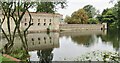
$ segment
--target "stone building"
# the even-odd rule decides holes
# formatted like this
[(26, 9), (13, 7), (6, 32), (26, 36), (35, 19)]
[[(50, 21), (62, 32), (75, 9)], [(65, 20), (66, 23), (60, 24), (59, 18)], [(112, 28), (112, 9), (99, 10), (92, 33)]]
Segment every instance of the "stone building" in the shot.
[[(59, 31), (59, 26), (60, 22), (62, 19), (62, 15), (61, 14), (57, 14), (56, 12), (56, 14), (48, 13), (41, 13), (37, 12), (39, 13), (33, 12), (31, 12), (32, 20), (32, 24), (30, 28), (27, 30), (30, 32), (36, 32), (47, 31), (49, 29), (51, 31)], [(21, 30), (24, 30), (29, 24), (30, 18), (28, 13), (26, 12), (21, 22), (20, 26)], [(10, 22), (11, 26), (11, 30), (13, 31), (15, 27), (15, 24), (12, 18), (10, 19), (11, 21)], [(7, 21), (5, 21), (2, 26), (2, 27), (6, 32), (7, 30)], [(2, 21), (3, 17), (1, 13), (0, 14), (0, 21)]]
[[(60, 22), (62, 19), (62, 15), (58, 14), (42, 13), (35, 13), (33, 12), (31, 13), (32, 17), (32, 25), (29, 29), (29, 31), (33, 32), (31, 31), (35, 32), (33, 31), (46, 31), (48, 29), (51, 31), (58, 31), (59, 30), (59, 26)], [(29, 17), (28, 13), (26, 13), (24, 18), (23, 19), (21, 23), (21, 28), (24, 29), (28, 26), (29, 22)]]

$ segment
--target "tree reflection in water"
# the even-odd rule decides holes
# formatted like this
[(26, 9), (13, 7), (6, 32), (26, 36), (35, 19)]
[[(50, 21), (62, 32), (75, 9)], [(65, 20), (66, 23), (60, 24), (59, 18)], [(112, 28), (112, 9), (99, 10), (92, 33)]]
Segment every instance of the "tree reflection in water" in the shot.
[(37, 53), (39, 60), (40, 63), (52, 63), (53, 55), (52, 51), (54, 50), (52, 49), (46, 49), (42, 50), (38, 50)]
[(107, 35), (100, 35), (101, 39), (102, 37), (103, 42), (109, 42), (113, 44), (113, 47), (117, 50), (115, 51), (119, 51), (120, 45), (120, 37), (119, 30), (108, 30)]
[(95, 41), (94, 42), (95, 38), (94, 35), (81, 35), (79, 36), (71, 36), (71, 38), (73, 41), (74, 42), (78, 44), (82, 44), (87, 47), (90, 47)]

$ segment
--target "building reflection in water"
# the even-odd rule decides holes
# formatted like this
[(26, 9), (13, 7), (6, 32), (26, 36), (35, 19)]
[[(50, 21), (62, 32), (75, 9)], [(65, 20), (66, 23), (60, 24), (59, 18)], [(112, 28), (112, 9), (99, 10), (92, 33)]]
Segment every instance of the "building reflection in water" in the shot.
[[(59, 33), (48, 33), (50, 34), (44, 33), (34, 33), (32, 34), (28, 34), (27, 37), (28, 42), (27, 43), (29, 51), (38, 50), (46, 49), (51, 48), (58, 48), (59, 46)], [(14, 42), (13, 49), (14, 50), (21, 48), (23, 44), (21, 43), (23, 42), (21, 42), (19, 37), (16, 37)], [(7, 45), (7, 40), (4, 38), (3, 37), (0, 43), (2, 44), (1, 47), (5, 45), (6, 43)]]
[(28, 40), (28, 45), (29, 51), (39, 50), (51, 48), (58, 48), (59, 46), (59, 34), (57, 33), (48, 33), (50, 34), (44, 33), (35, 33), (33, 34), (28, 34), (27, 38)]
[(35, 59), (39, 59), (36, 61), (39, 61), (39, 63), (48, 63), (52, 62), (53, 57), (53, 53), (51, 52), (55, 49), (53, 48), (59, 48), (59, 33), (48, 33), (50, 34), (44, 33), (36, 33), (32, 34), (28, 34), (27, 39), (28, 39), (28, 43), (29, 53), (33, 52), (37, 53), (35, 55), (38, 55), (36, 56), (38, 57), (34, 56), (37, 58), (34, 58), (33, 60), (34, 54), (31, 54), (30, 53), (31, 57), (30, 56), (29, 61), (34, 61), (34, 59), (37, 60)]
[[(52, 61), (53, 56), (52, 52), (54, 48), (58, 48), (59, 46), (59, 33), (54, 33), (56, 32), (52, 33), (32, 33), (27, 35), (27, 40), (28, 50), (29, 52), (33, 51), (37, 51), (36, 55), (39, 57), (39, 61), (42, 62), (46, 62), (47, 63), (51, 61)], [(19, 37), (16, 37), (15, 40), (14, 44), (12, 48), (13, 52), (14, 51), (18, 49), (21, 49), (22, 48), (24, 44), (21, 43), (23, 42), (21, 42)], [(6, 43), (7, 45), (7, 40), (4, 38), (2, 38), (1, 43), (2, 45), (0, 47), (5, 46)]]

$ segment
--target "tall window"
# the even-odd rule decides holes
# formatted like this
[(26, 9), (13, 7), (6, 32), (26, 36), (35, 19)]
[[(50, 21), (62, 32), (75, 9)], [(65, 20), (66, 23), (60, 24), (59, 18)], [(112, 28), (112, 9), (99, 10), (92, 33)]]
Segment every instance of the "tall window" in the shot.
[(40, 22), (40, 19), (38, 19), (38, 22)]
[(30, 39), (33, 41), (34, 41), (34, 38)]
[(38, 27), (40, 24), (40, 19), (38, 19)]
[(44, 22), (46, 22), (46, 19), (44, 19)]
[(51, 25), (51, 23), (48, 24)]
[(51, 23), (51, 18), (50, 21)]

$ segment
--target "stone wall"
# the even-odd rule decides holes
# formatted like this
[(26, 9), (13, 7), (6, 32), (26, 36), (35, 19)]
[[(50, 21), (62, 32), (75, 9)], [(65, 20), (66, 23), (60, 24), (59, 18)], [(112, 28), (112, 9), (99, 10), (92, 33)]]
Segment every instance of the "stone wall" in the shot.
[(60, 28), (58, 29), (63, 30), (100, 30), (105, 29), (105, 24), (60, 24)]

